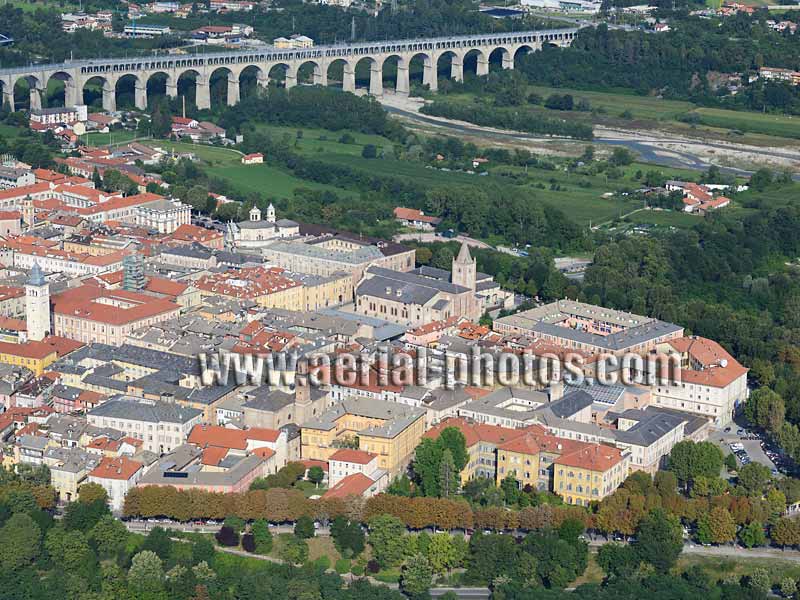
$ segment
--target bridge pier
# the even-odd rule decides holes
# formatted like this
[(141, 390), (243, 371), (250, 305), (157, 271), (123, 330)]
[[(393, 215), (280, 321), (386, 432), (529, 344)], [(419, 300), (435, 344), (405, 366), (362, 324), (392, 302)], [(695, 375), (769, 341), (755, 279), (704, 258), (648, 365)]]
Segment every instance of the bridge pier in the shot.
[(514, 70), (514, 55), (510, 52), (504, 52), (502, 58), (502, 68), (505, 70)]
[(138, 80), (135, 86), (135, 105), (137, 109), (142, 110), (146, 110), (148, 101), (147, 96), (147, 90), (146, 83), (139, 83)]
[(173, 99), (178, 97), (178, 89), (177, 82), (173, 83), (168, 79), (166, 86), (165, 92), (167, 97)]
[(239, 103), (240, 99), (240, 85), (238, 76), (233, 73), (228, 74), (227, 87), (227, 103), (229, 106), (233, 106)]
[(116, 107), (115, 86), (107, 81), (103, 83), (102, 94), (102, 102), (103, 110), (107, 112), (116, 112)]
[(479, 55), (477, 58), (476, 75), (479, 76), (483, 76), (488, 75), (489, 71), (489, 58), (483, 55)]
[(409, 68), (407, 64), (401, 64), (398, 61), (397, 70), (396, 86), (395, 90), (398, 95), (408, 96), (410, 91)]
[(65, 87), (64, 90), (64, 101), (65, 107), (71, 107), (82, 103), (82, 98), (80, 98), (80, 90), (75, 81), (69, 80), (64, 82)]
[(427, 59), (424, 65), (423, 78), (423, 85), (427, 85), (430, 91), (436, 91), (438, 88), (438, 84), (436, 66), (432, 59)]
[(349, 63), (346, 63), (343, 70), (343, 78), (342, 85), (343, 91), (351, 92), (355, 93), (355, 71), (354, 66)]
[(4, 82), (2, 92), (2, 105), (9, 108), (13, 112), (15, 108), (14, 104), (14, 100), (13, 85), (8, 88)]
[(298, 67), (289, 66), (286, 71), (285, 76), (285, 87), (287, 90), (296, 86), (297, 84)]
[(382, 97), (383, 95), (382, 69), (380, 64), (376, 62), (373, 62), (370, 67), (370, 74), (369, 95), (376, 97)]
[(29, 105), (31, 110), (38, 110), (42, 108), (42, 98), (41, 94), (42, 90), (38, 86), (38, 82), (37, 82), (30, 85), (29, 98)]
[(451, 64), (451, 72), (450, 77), (455, 81), (459, 82), (463, 82), (463, 60), (461, 56), (452, 55)]
[(211, 108), (211, 104), (209, 82), (207, 78), (197, 77), (195, 81), (195, 102), (198, 110), (206, 110)]
[(313, 84), (321, 86), (327, 86), (327, 70), (321, 66), (315, 68), (313, 75)]

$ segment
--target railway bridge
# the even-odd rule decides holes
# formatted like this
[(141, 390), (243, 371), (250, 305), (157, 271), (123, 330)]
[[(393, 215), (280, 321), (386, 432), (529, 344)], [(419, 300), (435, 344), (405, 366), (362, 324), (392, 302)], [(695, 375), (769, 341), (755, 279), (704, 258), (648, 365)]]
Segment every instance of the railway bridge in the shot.
[(266, 48), (198, 54), (165, 54), (143, 57), (76, 60), (59, 64), (44, 64), (0, 69), (0, 93), (3, 103), (14, 107), (14, 87), (21, 79), (28, 83), (30, 108), (41, 108), (44, 94), (52, 78), (63, 82), (65, 106), (83, 104), (86, 85), (102, 89), (102, 107), (108, 111), (115, 111), (121, 81), (133, 81), (135, 107), (145, 110), (148, 102), (148, 88), (153, 93), (153, 80), (158, 80), (167, 96), (178, 97), (178, 82), (193, 81), (197, 108), (211, 108), (210, 82), (212, 78), (227, 77), (226, 103), (233, 106), (240, 100), (243, 76), (255, 79), (258, 86), (267, 86), (271, 80), (280, 80), (288, 88), (296, 85), (301, 72), (308, 74), (309, 84), (328, 86), (329, 70), (337, 64), (335, 73), (341, 73), (342, 90), (354, 92), (356, 88), (356, 67), (365, 61), (369, 66), (369, 95), (382, 96), (384, 88), (383, 65), (396, 62), (395, 92), (408, 95), (410, 88), (409, 70), (413, 61), (422, 65), (423, 83), (433, 90), (437, 89), (440, 64), (449, 61), (449, 77), (457, 81), (463, 80), (465, 59), (474, 56), (477, 76), (489, 73), (490, 57), (499, 55), (502, 68), (511, 69), (519, 53), (541, 50), (545, 45), (569, 46), (578, 29), (555, 29), (534, 31), (355, 43), (292, 49)]

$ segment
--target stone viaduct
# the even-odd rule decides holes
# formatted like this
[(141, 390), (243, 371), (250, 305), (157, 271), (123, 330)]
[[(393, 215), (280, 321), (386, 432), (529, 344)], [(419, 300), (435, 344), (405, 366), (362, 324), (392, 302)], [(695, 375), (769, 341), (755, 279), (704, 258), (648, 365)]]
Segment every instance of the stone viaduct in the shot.
[(311, 84), (328, 86), (328, 71), (335, 64), (341, 64), (343, 91), (356, 91), (356, 67), (363, 61), (367, 62), (370, 72), (368, 93), (375, 96), (383, 95), (383, 66), (388, 61), (396, 62), (395, 93), (408, 95), (410, 88), (409, 68), (413, 60), (422, 62), (424, 84), (436, 90), (439, 61), (446, 57), (450, 63), (450, 78), (463, 81), (465, 58), (476, 55), (476, 75), (488, 74), (490, 56), (499, 52), (503, 69), (512, 69), (517, 53), (541, 50), (544, 45), (569, 46), (577, 32), (576, 28), (535, 31), (357, 43), (296, 49), (265, 48), (191, 55), (165, 54), (149, 57), (77, 60), (60, 64), (44, 64), (0, 69), (0, 92), (3, 104), (14, 106), (14, 86), (21, 79), (26, 80), (30, 91), (30, 108), (40, 108), (49, 81), (54, 78), (63, 82), (65, 105), (83, 104), (84, 87), (91, 82), (102, 88), (103, 109), (116, 111), (118, 84), (123, 78), (133, 78), (136, 108), (146, 109), (148, 99), (148, 81), (155, 76), (166, 80), (166, 95), (177, 98), (179, 79), (188, 78), (194, 80), (196, 105), (199, 109), (210, 108), (211, 100), (209, 85), (212, 77), (227, 76), (227, 104), (234, 105), (239, 101), (242, 74), (246, 72), (255, 77), (259, 86), (265, 86), (282, 70), (285, 88), (296, 86), (301, 68), (305, 71), (312, 69)]

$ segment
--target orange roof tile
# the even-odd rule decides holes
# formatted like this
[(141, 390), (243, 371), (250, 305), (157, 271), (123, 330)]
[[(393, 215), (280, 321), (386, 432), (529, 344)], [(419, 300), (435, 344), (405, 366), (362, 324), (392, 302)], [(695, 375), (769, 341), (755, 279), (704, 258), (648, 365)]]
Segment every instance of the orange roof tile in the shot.
[(342, 479), (338, 483), (323, 494), (323, 498), (345, 498), (349, 496), (362, 496), (374, 483), (374, 481), (362, 473), (354, 473)]
[(89, 475), (95, 477), (105, 479), (123, 480), (126, 481), (131, 479), (142, 467), (142, 463), (135, 461), (123, 456), (124, 457), (113, 458), (107, 457), (103, 458), (96, 468), (91, 471)]
[(373, 461), (377, 455), (361, 450), (356, 449), (342, 448), (329, 457), (329, 461), (345, 462), (364, 465)]

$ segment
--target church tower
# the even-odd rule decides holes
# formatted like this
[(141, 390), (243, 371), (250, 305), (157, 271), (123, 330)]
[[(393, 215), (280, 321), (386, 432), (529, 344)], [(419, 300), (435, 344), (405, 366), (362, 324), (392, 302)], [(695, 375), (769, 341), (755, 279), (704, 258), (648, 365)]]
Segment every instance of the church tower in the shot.
[(266, 218), (267, 222), (271, 223), (275, 223), (276, 221), (276, 213), (274, 205), (270, 203), (267, 209), (267, 214)]
[(50, 308), (50, 295), (49, 286), (38, 263), (34, 263), (30, 273), (30, 277), (25, 286), (26, 294), (26, 315), (28, 340), (40, 341), (48, 335), (51, 329)]
[(253, 206), (249, 213), (249, 220), (252, 221), (261, 221), (262, 217), (261, 211), (259, 210), (257, 206)]
[(477, 271), (475, 259), (471, 255), (468, 247), (466, 243), (462, 243), (458, 256), (453, 260), (451, 280), (453, 284), (465, 287), (474, 291), (476, 290)]

